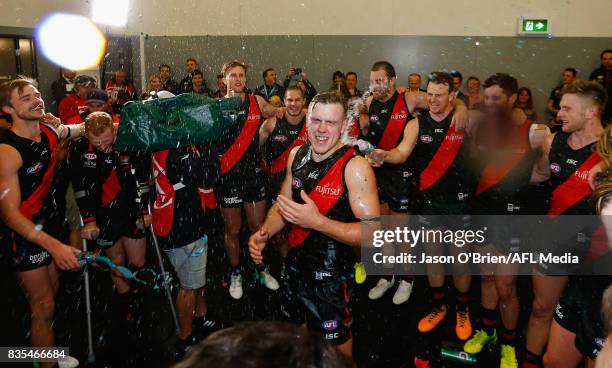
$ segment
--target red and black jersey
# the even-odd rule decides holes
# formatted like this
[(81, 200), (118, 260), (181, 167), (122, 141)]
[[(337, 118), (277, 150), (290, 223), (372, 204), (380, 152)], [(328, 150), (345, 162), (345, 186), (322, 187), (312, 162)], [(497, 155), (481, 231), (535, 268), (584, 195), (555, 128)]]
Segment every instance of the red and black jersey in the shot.
[[(0, 144), (6, 144), (17, 150), (22, 160), (22, 165), (17, 172), (21, 197), (20, 212), (33, 222), (44, 226), (45, 222), (49, 221), (49, 217), (57, 215), (57, 210), (52, 191), (57, 161), (55, 156), (58, 143), (58, 135), (52, 127), (45, 124), (40, 124), (41, 133), (39, 142), (19, 136), (9, 129), (0, 129)], [(4, 236), (10, 233), (10, 229), (0, 222), (0, 236)]]
[(122, 91), (128, 96), (129, 96), (128, 100), (134, 100), (135, 96), (135, 90), (134, 86), (130, 83), (123, 83), (121, 86), (117, 85), (115, 81), (111, 79), (111, 80), (107, 81), (106, 86), (105, 84), (105, 89), (108, 94), (110, 100), (114, 102), (118, 100), (120, 91)]
[(247, 94), (245, 100), (239, 109), (241, 112), (238, 117), (237, 123), (232, 125), (226, 132), (218, 144), (222, 153), (220, 157), (220, 168), (221, 180), (223, 184), (230, 183), (239, 183), (243, 182), (245, 178), (260, 170), (259, 133), (259, 128), (263, 120), (261, 111), (255, 96), (251, 94)]
[(137, 203), (137, 188), (143, 188), (148, 187), (150, 168), (150, 160), (148, 155), (144, 153), (126, 153), (115, 150), (104, 152), (97, 150), (85, 136), (77, 141), (72, 142), (68, 159), (72, 182), (79, 209), (85, 223), (96, 221), (96, 217), (100, 210), (111, 211), (119, 216), (136, 218), (145, 211), (148, 200), (148, 194), (143, 192), (141, 200)]
[(418, 191), (417, 195), (420, 207), (437, 208), (444, 208), (450, 205), (467, 205), (467, 201), (471, 192), (471, 181), (467, 173), (467, 145), (464, 131), (456, 131), (451, 125), (454, 112), (450, 113), (446, 118), (439, 122), (433, 119), (428, 111), (418, 115), (419, 129), (416, 145), (410, 159), (414, 164), (418, 174)]
[(290, 153), (293, 148), (305, 144), (308, 140), (305, 120), (305, 116), (299, 123), (295, 125), (288, 122), (285, 118), (277, 119), (274, 130), (270, 134), (263, 148), (266, 167), (271, 176), (273, 190), (272, 197), (277, 194), (285, 177), (287, 162)]
[(506, 137), (501, 144), (490, 145), (486, 148), (477, 145), (476, 160), (479, 164), (477, 171), (477, 184), (472, 203), (476, 213), (501, 214), (516, 214), (525, 213), (526, 199), (525, 193), (529, 185), (533, 167), (536, 157), (536, 152), (532, 149), (529, 137), (529, 133), (532, 121), (528, 119), (521, 125), (510, 125), (503, 128), (503, 133)]
[(217, 206), (211, 189), (217, 179), (219, 169), (213, 144), (205, 146), (190, 146), (154, 152), (152, 157), (153, 171), (153, 176), (155, 180), (156, 196), (153, 207), (153, 228), (163, 248), (168, 249), (185, 246), (201, 238), (207, 232), (205, 213), (206, 208), (213, 208)]
[(561, 131), (556, 133), (550, 148), (549, 155), (549, 163), (551, 175), (550, 180), (553, 190), (548, 214), (552, 216), (563, 215), (584, 215), (595, 214), (595, 209), (588, 202), (591, 195), (592, 191), (588, 183), (588, 174), (591, 168), (601, 161), (599, 154), (593, 150), (594, 143), (588, 145), (576, 150), (572, 149), (567, 142), (570, 134)]
[[(315, 203), (322, 214), (330, 219), (345, 222), (354, 222), (358, 221), (352, 211), (349, 200), (345, 179), (345, 170), (348, 163), (356, 154), (352, 147), (344, 146), (336, 150), (331, 156), (320, 162), (315, 162), (311, 157), (311, 149), (309, 144), (300, 147), (297, 152), (292, 163), (292, 199), (299, 203), (303, 203), (300, 193), (303, 189)], [(321, 233), (293, 225), (290, 231), (288, 239), (290, 250), (294, 249), (301, 254), (302, 266), (313, 269), (344, 269), (348, 264), (352, 266), (354, 257), (350, 246), (339, 242)]]

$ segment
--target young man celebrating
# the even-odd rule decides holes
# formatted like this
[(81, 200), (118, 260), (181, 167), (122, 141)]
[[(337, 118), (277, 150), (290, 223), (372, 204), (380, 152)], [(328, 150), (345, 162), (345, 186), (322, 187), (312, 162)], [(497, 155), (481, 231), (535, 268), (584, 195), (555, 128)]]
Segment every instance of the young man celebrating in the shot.
[[(3, 113), (10, 115), (12, 123), (11, 128), (0, 130), (0, 220), (0, 251), (7, 252), (13, 263), (17, 278), (29, 304), (31, 313), (31, 338), (33, 347), (51, 347), (55, 345), (53, 326), (55, 295), (58, 285), (58, 269), (67, 270), (80, 267), (76, 257), (79, 251), (57, 240), (53, 235), (59, 234), (64, 219), (59, 216), (52, 189), (57, 160), (56, 154), (59, 140), (77, 138), (83, 134), (83, 125), (63, 126), (52, 114), (45, 114), (45, 105), (40, 93), (31, 81), (18, 79), (0, 85), (0, 107)], [(42, 367), (51, 367), (51, 363), (43, 363)]]
[[(224, 222), (224, 241), (231, 267), (229, 291), (232, 298), (241, 300), (243, 293), (241, 270), (239, 266), (240, 260), (240, 233), (242, 222), (242, 208), (244, 208), (249, 228), (253, 232), (260, 228), (265, 215), (265, 186), (259, 152), (259, 130), (264, 117), (276, 116), (280, 118), (284, 116), (285, 108), (276, 108), (265, 101), (263, 97), (245, 92), (247, 66), (237, 61), (233, 61), (223, 65), (223, 73), (226, 79), (228, 97), (239, 95), (243, 101), (236, 123), (229, 129), (218, 143), (220, 147), (220, 178), (217, 193), (220, 199), (221, 212)], [(266, 287), (272, 290), (278, 289), (278, 283), (269, 273), (265, 266), (260, 266), (258, 270)]]
[(263, 251), (268, 240), (283, 229), (286, 224), (290, 226), (286, 279), (284, 283), (288, 295), (296, 296), (295, 300), (301, 300), (307, 325), (311, 330), (320, 331), (325, 339), (337, 345), (344, 354), (352, 355), (352, 338), (350, 328), (352, 322), (350, 297), (353, 283), (351, 276), (353, 272), (354, 254), (350, 246), (360, 246), (361, 230), (359, 219), (375, 218), (381, 214), (374, 173), (365, 159), (356, 155), (354, 149), (342, 143), (341, 138), (348, 125), (345, 101), (335, 93), (324, 93), (316, 96), (310, 104), (307, 121), (309, 144), (294, 148), (288, 159), (286, 176), (276, 203), (272, 206), (262, 227), (252, 235), (249, 241), (250, 255), (257, 264), (263, 261)]

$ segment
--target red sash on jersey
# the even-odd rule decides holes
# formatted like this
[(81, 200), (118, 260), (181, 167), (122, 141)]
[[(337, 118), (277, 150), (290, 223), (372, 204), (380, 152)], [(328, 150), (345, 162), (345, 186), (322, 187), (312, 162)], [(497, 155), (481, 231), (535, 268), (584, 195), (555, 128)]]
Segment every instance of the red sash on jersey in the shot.
[(217, 203), (213, 189), (207, 188), (198, 188), (198, 193), (200, 197), (202, 209), (206, 212), (206, 209), (213, 209), (217, 208)]
[(562, 183), (553, 191), (551, 203), (548, 213), (548, 216), (555, 217), (564, 213), (565, 211), (584, 198), (591, 195), (592, 191), (589, 185), (586, 177), (580, 178), (576, 173), (588, 173), (596, 165), (601, 162), (601, 158), (597, 152), (593, 152), (578, 169), (576, 169), (566, 181)]
[(398, 94), (396, 101), (393, 108), (392, 113), (381, 138), (377, 146), (377, 148), (388, 151), (396, 147), (405, 126), (408, 115), (407, 107), (406, 107), (403, 94)]
[[(335, 205), (344, 192), (343, 177), (344, 168), (346, 163), (354, 154), (354, 149), (350, 148), (344, 155), (337, 160), (334, 164), (320, 180), (312, 191), (307, 195), (314, 201), (318, 208), (320, 213), (325, 216)], [(302, 243), (310, 233), (312, 229), (306, 229), (297, 225), (293, 225), (288, 236), (288, 244), (290, 249)], [(318, 188), (339, 188), (338, 192), (333, 194), (324, 194), (316, 190)]]
[(43, 205), (46, 198), (49, 193), (53, 183), (54, 173), (55, 173), (56, 159), (55, 151), (59, 140), (57, 135), (53, 129), (44, 124), (40, 124), (41, 134), (45, 135), (49, 141), (50, 159), (42, 180), (38, 187), (33, 191), (31, 195), (22, 202), (20, 206), (20, 212), (26, 217), (31, 220), (33, 215), (39, 212)]
[(359, 116), (353, 118), (351, 122), (349, 122), (350, 125), (348, 134), (348, 138), (359, 139), (361, 132), (359, 121)]
[(166, 164), (169, 150), (154, 152), (152, 156), (153, 170), (155, 179), (156, 189), (156, 196), (153, 207), (152, 223), (155, 234), (163, 237), (168, 235), (172, 228), (173, 223), (175, 191), (173, 185), (169, 180), (166, 174)]
[(116, 171), (117, 170), (113, 169), (110, 175), (103, 184), (102, 189), (101, 205), (104, 207), (108, 206), (116, 197), (119, 192), (120, 192), (121, 188), (117, 175)]
[(274, 159), (270, 165), (269, 170), (270, 173), (275, 174), (282, 172), (286, 169), (287, 161), (290, 153), (293, 148), (305, 144), (307, 140), (307, 125), (305, 122), (304, 124), (295, 140), (292, 143), (281, 155)]
[(257, 103), (256, 96), (249, 94), (249, 110), (245, 124), (236, 140), (221, 157), (220, 161), (221, 167), (220, 174), (223, 175), (230, 171), (234, 166), (242, 157), (250, 145), (253, 138), (258, 131), (261, 120), (261, 112)]
[(457, 132), (453, 125), (448, 130), (440, 146), (426, 168), (420, 173), (420, 179), (419, 190), (423, 191), (427, 189), (437, 182), (447, 171), (456, 157), (463, 143), (465, 131)]
[(502, 163), (492, 163), (486, 166), (480, 175), (480, 179), (477, 188), (476, 195), (478, 195), (497, 184), (513, 169), (521, 162), (526, 155), (529, 149), (529, 137), (528, 139), (529, 130), (532, 124), (532, 120), (528, 120), (518, 129), (518, 144), (515, 148), (521, 153), (510, 155), (506, 161)]

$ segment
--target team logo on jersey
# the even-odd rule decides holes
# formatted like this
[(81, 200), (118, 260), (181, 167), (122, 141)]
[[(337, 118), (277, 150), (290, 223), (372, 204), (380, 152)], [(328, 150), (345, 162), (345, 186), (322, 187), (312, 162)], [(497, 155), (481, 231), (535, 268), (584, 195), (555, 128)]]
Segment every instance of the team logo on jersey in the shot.
[(375, 122), (379, 121), (379, 119), (378, 115), (372, 115), (371, 114), (370, 119), (371, 122)]
[(84, 158), (88, 160), (93, 160), (97, 159), (97, 155), (94, 153), (86, 153), (85, 155), (84, 153)]
[(556, 163), (552, 163), (551, 162), (550, 167), (551, 172), (555, 173), (559, 173), (561, 170), (561, 168), (559, 164)]
[(37, 162), (26, 170), (26, 172), (28, 175), (32, 175), (42, 170), (44, 166), (41, 162)]
[(302, 183), (300, 179), (299, 178), (293, 177), (292, 180), (292, 188), (294, 189), (298, 189), (302, 187)]
[(431, 135), (421, 135), (421, 137), (420, 138), (423, 143), (429, 143), (433, 142), (433, 137), (429, 136)]
[(338, 327), (338, 322), (335, 320), (327, 320), (322, 323), (323, 328), (327, 331), (333, 331), (337, 329)]
[(382, 114), (386, 114), (388, 111), (388, 109), (383, 109), (379, 112)]
[(283, 142), (287, 141), (288, 138), (284, 135), (275, 135), (273, 138), (273, 140), (279, 142)]
[(316, 170), (314, 171), (313, 171), (308, 174), (308, 178), (311, 179), (317, 179), (319, 174), (320, 173)]

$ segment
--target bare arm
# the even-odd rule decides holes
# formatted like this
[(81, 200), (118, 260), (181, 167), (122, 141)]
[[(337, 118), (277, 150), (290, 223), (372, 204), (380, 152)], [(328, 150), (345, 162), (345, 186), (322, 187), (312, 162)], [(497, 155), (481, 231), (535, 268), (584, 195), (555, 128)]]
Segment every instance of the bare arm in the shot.
[(404, 96), (406, 104), (410, 113), (414, 112), (415, 109), (425, 109), (428, 107), (427, 102), (427, 93), (420, 91), (416, 92), (405, 92)]
[[(373, 170), (364, 158), (358, 156), (352, 159), (348, 164), (345, 171), (345, 180), (348, 190), (350, 205), (354, 215), (361, 220), (375, 218), (380, 216), (380, 207), (375, 176)], [(360, 246), (361, 242), (361, 224), (357, 222), (353, 222), (349, 223), (332, 220), (324, 216), (322, 220), (314, 229), (340, 242), (354, 246)]]
[(373, 99), (372, 95), (366, 99), (366, 100), (363, 106), (363, 110), (361, 112), (360, 110), (360, 115), (359, 119), (360, 129), (363, 135), (366, 136), (369, 132), (369, 113), (368, 115), (369, 108)]
[(78, 252), (78, 250), (68, 247), (41, 230), (20, 211), (21, 195), (19, 184), (18, 170), (23, 165), (21, 157), (17, 151), (11, 146), (0, 144), (0, 176), (0, 219), (11, 229), (26, 239), (40, 246), (49, 252), (58, 266), (63, 269), (76, 268), (78, 264), (73, 254)]
[(259, 146), (261, 149), (266, 142), (270, 135), (274, 129), (277, 121), (276, 117), (271, 117), (267, 119), (266, 119), (260, 128), (259, 133)]
[(407, 123), (404, 129), (403, 137), (398, 146), (388, 151), (376, 149), (368, 155), (369, 162), (371, 162), (373, 166), (380, 166), (384, 163), (395, 164), (400, 164), (405, 162), (411, 154), (416, 144), (419, 128), (419, 124), (418, 119), (413, 119)]
[(542, 144), (542, 152), (539, 158), (535, 163), (532, 171), (531, 182), (536, 183), (544, 182), (550, 178), (550, 167), (549, 158), (550, 148), (552, 144), (555, 134), (551, 134), (547, 136)]
[(285, 111), (284, 108), (278, 108), (270, 104), (262, 97), (258, 95), (254, 96), (256, 97), (257, 101), (262, 112), (265, 117), (270, 117), (275, 116), (279, 118), (283, 116)]

